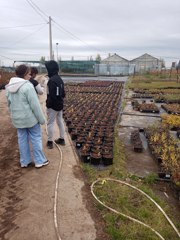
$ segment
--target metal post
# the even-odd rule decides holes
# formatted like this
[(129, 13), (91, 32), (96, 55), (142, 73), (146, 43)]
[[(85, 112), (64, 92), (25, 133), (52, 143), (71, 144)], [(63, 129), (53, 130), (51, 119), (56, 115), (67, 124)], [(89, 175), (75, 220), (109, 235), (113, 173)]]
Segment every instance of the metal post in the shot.
[(58, 44), (60, 43), (56, 43), (56, 47), (57, 55), (57, 63), (59, 61), (58, 58)]
[(52, 45), (52, 36), (51, 23), (51, 18), (49, 15), (49, 40), (50, 54), (50, 60), (53, 60)]

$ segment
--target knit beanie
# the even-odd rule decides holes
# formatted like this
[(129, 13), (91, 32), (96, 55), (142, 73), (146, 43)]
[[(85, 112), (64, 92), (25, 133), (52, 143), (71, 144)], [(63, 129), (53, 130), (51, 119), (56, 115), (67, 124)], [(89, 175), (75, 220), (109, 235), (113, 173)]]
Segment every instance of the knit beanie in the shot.
[(30, 70), (29, 67), (25, 66), (27, 65), (21, 64), (23, 65), (19, 65), (16, 69), (15, 72), (17, 77), (24, 78), (24, 77), (29, 71)]

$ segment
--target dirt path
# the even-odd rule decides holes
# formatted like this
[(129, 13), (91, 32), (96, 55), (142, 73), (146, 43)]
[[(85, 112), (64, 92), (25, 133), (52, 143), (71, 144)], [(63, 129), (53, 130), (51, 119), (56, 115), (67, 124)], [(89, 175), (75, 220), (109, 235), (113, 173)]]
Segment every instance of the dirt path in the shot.
[[(17, 142), (16, 131), (12, 126), (10, 121), (5, 98), (5, 91), (0, 91), (0, 107), (1, 113), (0, 117), (1, 129), (0, 136), (2, 140), (0, 147), (0, 211), (0, 240), (19, 240), (53, 240), (57, 239), (68, 240), (80, 240), (107, 239), (102, 231), (103, 224), (97, 211), (93, 206), (92, 198), (89, 191), (89, 187), (86, 183), (81, 169), (74, 154), (70, 139), (66, 136), (66, 146), (62, 146), (62, 168), (57, 182), (57, 174), (59, 173), (61, 158), (59, 150), (55, 147), (52, 151), (45, 148), (46, 140), (47, 140), (45, 128), (43, 126), (43, 142), (45, 154), (50, 161), (49, 165), (40, 169), (35, 169), (33, 166), (26, 169), (19, 168), (19, 155)], [(54, 213), (55, 195), (55, 187), (58, 183), (57, 202), (57, 214)], [(57, 136), (57, 127), (54, 132)], [(44, 102), (44, 97), (39, 101)], [(57, 228), (55, 227), (56, 221), (57, 217)]]

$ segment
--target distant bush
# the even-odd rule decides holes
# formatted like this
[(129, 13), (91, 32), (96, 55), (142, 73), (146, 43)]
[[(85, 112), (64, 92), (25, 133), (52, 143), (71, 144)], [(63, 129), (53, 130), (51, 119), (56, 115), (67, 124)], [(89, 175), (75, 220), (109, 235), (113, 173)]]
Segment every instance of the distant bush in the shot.
[(8, 84), (9, 81), (11, 77), (13, 77), (15, 74), (11, 72), (7, 72), (2, 70), (0, 72), (0, 89), (4, 89), (5, 85)]

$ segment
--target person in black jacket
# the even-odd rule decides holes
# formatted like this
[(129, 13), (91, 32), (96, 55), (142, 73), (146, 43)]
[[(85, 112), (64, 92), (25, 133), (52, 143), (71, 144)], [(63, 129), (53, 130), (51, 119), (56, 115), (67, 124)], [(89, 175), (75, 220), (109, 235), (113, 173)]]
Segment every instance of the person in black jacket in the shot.
[(59, 67), (56, 61), (52, 60), (49, 61), (45, 63), (45, 64), (48, 74), (49, 80), (47, 84), (47, 98), (46, 103), (48, 120), (47, 118), (47, 128), (48, 136), (47, 147), (50, 149), (54, 148), (53, 147), (53, 128), (55, 119), (59, 128), (59, 138), (55, 140), (55, 143), (62, 145), (65, 145), (64, 135), (65, 133), (65, 129), (63, 119), (63, 100), (65, 96), (64, 86), (64, 82), (58, 74), (59, 70)]

